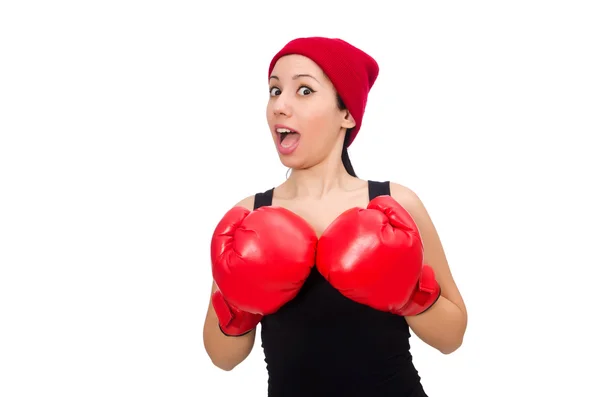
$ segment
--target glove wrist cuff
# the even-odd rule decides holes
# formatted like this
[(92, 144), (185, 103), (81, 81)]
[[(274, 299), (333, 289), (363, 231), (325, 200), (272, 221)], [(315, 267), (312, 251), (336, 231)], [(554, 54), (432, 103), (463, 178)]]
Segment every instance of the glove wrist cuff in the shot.
[(216, 290), (212, 296), (212, 304), (218, 320), (219, 327), (222, 333), (227, 336), (242, 336), (255, 329), (262, 318), (261, 315), (245, 312), (231, 306), (225, 299), (220, 291)]
[(423, 265), (421, 276), (409, 301), (403, 308), (400, 315), (407, 316), (415, 316), (423, 313), (435, 304), (441, 295), (441, 289), (435, 277), (435, 274), (432, 268), (428, 265)]

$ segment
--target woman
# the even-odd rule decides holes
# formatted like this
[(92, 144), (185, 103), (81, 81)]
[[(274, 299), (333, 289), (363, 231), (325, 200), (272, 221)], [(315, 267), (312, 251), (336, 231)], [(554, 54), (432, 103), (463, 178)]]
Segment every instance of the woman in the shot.
[(426, 343), (448, 355), (461, 345), (467, 322), (465, 306), (453, 279), (437, 232), (417, 195), (400, 184), (361, 180), (354, 173), (347, 151), (360, 129), (368, 94), (378, 75), (378, 65), (369, 55), (342, 40), (312, 37), (293, 40), (274, 56), (269, 69), (268, 124), (282, 163), (291, 169), (290, 177), (279, 186), (243, 199), (225, 215), (215, 230), (211, 246), (214, 282), (204, 329), (205, 347), (214, 364), (225, 370), (231, 370), (248, 356), (254, 344), (256, 326), (261, 323), (263, 344), (269, 377), (269, 396), (425, 396), (417, 371), (412, 363), (408, 340), (411, 330)]

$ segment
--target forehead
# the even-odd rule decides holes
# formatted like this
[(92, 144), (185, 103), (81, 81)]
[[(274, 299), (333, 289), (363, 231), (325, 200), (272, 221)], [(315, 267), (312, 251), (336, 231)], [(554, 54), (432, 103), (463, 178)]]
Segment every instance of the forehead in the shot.
[(298, 74), (309, 74), (322, 77), (324, 74), (322, 69), (313, 61), (309, 58), (301, 55), (294, 54), (281, 57), (276, 63), (271, 74), (279, 77), (279, 78), (292, 76)]

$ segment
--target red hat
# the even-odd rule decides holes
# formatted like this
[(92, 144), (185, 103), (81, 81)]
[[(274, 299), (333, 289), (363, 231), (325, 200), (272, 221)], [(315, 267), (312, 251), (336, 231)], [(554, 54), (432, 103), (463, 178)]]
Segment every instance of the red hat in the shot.
[(306, 56), (315, 62), (321, 68), (331, 81), (356, 123), (348, 142), (348, 146), (353, 142), (360, 129), (364, 112), (366, 107), (368, 94), (379, 74), (379, 68), (377, 63), (371, 56), (341, 39), (320, 37), (308, 37), (295, 39), (286, 44), (272, 59), (269, 69), (269, 78), (277, 60), (286, 55), (294, 54)]

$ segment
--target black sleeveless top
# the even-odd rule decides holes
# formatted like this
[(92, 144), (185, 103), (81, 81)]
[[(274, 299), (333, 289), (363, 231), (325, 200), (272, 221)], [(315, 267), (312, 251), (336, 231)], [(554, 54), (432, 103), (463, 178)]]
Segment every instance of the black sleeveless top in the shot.
[[(299, 294), (275, 313), (264, 317), (261, 323), (261, 338), (269, 377), (268, 392), (269, 397), (317, 397), (321, 396), (334, 397), (358, 396), (363, 397), (427, 397), (421, 385), (419, 374), (413, 365), (409, 343), (410, 331), (404, 317), (376, 310), (346, 298), (328, 283), (314, 267)], [(390, 194), (389, 182), (369, 181), (369, 200), (377, 196)], [(256, 194), (254, 208), (272, 205), (273, 188), (264, 192)]]

